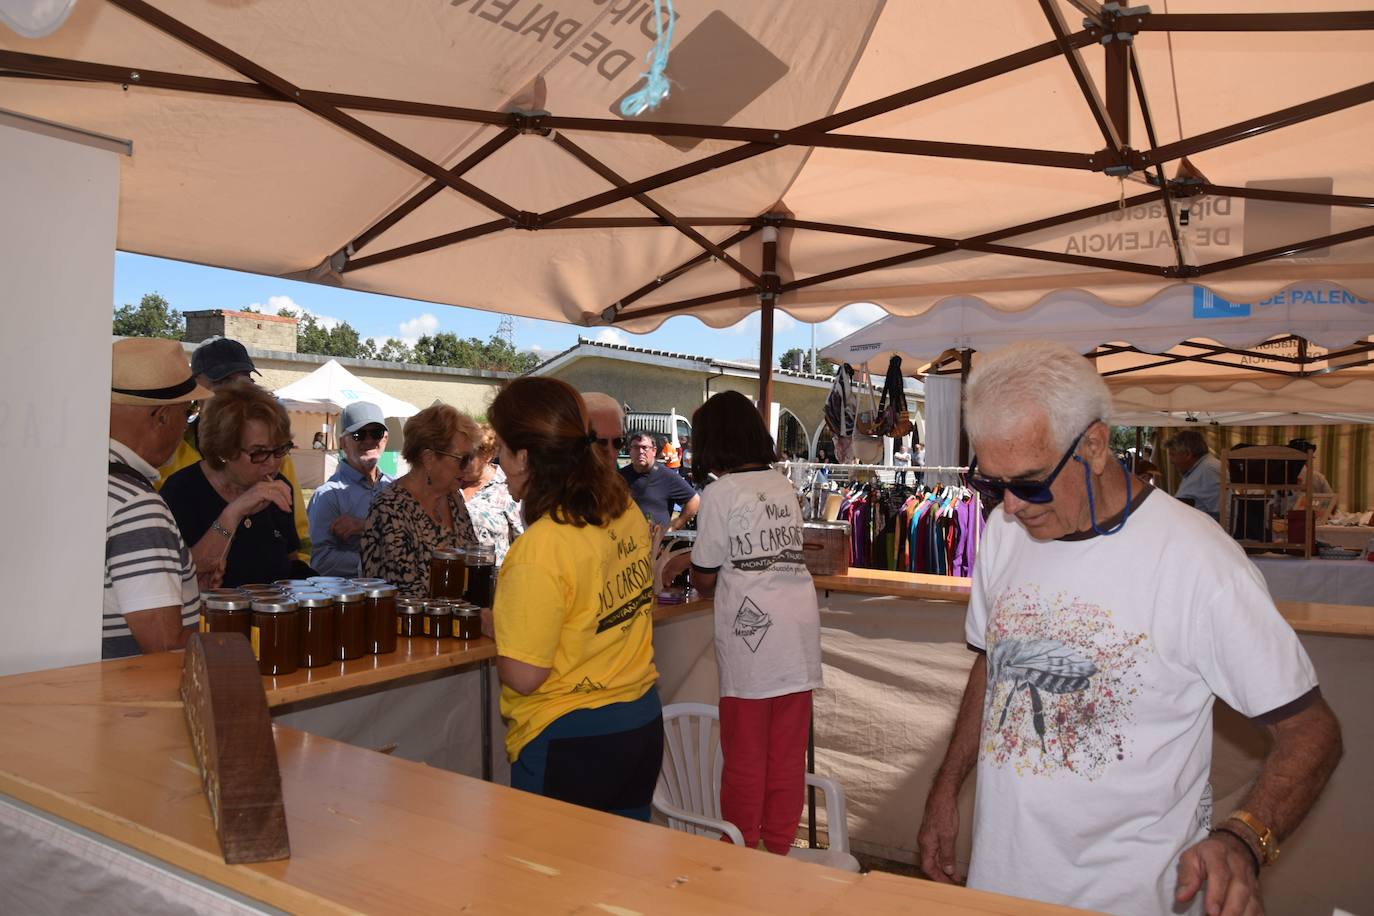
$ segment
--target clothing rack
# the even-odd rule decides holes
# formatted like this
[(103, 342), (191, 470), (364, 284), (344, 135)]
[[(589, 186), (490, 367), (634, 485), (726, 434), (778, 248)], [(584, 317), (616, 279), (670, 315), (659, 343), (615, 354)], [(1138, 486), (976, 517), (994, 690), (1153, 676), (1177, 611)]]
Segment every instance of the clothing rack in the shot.
[(814, 469), (890, 471), (903, 471), (919, 473), (965, 473), (970, 469), (966, 466), (887, 465), (867, 464), (845, 464), (804, 461), (787, 461), (776, 464), (779, 469), (786, 470), (797, 468), (805, 470)]

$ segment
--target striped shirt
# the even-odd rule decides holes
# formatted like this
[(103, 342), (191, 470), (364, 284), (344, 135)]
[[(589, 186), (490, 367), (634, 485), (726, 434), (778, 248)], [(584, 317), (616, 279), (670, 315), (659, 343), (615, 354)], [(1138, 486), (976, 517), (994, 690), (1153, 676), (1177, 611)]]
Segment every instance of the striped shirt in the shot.
[(177, 604), (182, 607), (182, 626), (197, 626), (200, 614), (200, 598), (195, 565), (165, 502), (151, 487), (159, 472), (122, 443), (109, 440), (109, 463), (123, 463), (148, 479), (143, 486), (126, 477), (108, 474), (107, 529), (103, 600), (102, 658), (109, 659), (141, 654), (123, 615)]

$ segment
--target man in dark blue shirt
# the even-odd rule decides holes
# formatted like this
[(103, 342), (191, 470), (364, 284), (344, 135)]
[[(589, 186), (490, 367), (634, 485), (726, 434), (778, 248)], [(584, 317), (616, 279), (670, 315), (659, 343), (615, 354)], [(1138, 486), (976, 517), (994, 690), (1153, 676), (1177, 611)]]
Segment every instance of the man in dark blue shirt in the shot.
[[(679, 530), (696, 515), (700, 499), (694, 488), (677, 473), (656, 462), (659, 444), (654, 435), (640, 431), (632, 436), (629, 445), (630, 464), (619, 470), (629, 487), (633, 499), (651, 522), (670, 530)], [(673, 505), (681, 505), (681, 512), (675, 517), (671, 516)]]

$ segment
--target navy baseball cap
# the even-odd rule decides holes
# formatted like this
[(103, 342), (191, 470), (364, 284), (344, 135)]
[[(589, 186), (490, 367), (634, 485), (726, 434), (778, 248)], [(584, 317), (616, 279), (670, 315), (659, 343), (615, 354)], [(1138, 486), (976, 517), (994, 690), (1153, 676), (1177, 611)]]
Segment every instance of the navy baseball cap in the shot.
[(204, 375), (213, 382), (218, 382), (230, 375), (241, 372), (249, 372), (260, 375), (242, 343), (229, 338), (217, 337), (204, 341), (194, 350), (191, 360), (191, 370), (193, 375)]

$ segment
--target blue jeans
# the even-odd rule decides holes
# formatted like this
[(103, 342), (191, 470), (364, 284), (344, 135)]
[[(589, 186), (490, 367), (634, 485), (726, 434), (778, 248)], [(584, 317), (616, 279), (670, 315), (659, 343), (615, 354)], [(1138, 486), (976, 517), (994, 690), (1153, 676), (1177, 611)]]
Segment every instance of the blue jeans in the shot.
[(510, 772), (513, 788), (644, 821), (650, 820), (651, 800), (662, 763), (664, 733), (660, 698), (655, 685), (639, 699), (592, 709), (578, 709), (561, 716), (523, 747)]

